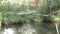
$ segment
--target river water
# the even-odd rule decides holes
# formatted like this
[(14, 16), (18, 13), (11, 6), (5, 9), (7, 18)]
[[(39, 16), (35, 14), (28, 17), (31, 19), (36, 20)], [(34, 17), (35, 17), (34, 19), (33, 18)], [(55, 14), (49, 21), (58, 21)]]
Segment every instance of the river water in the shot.
[[(2, 27), (2, 34), (56, 34), (56, 30), (54, 26), (53, 28), (53, 24), (52, 26), (48, 24), (39, 24), (41, 25), (37, 24), (23, 24), (19, 23), (21, 24), (16, 24), (4, 25)], [(48, 25), (48, 26), (47, 27), (47, 25)], [(33, 26), (35, 27), (32, 27)]]
[(30, 24), (26, 24), (22, 25), (19, 24), (15, 25), (8, 25), (2, 26), (2, 34), (36, 34), (36, 31), (32, 28)]

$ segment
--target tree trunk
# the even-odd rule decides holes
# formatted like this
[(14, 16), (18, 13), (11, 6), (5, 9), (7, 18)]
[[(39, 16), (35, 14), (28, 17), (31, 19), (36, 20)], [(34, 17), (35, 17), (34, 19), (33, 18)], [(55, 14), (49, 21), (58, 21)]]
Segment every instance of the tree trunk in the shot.
[(58, 23), (55, 23), (57, 34), (59, 34)]
[(2, 16), (2, 13), (0, 11), (0, 34), (1, 32), (1, 25), (2, 21), (1, 23)]

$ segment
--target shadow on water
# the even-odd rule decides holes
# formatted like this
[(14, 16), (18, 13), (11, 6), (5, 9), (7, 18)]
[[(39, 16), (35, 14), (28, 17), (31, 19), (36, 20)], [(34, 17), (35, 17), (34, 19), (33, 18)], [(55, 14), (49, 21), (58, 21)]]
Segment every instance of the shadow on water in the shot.
[(34, 28), (37, 30), (38, 34), (57, 34), (55, 25), (54, 24), (54, 23), (49, 20), (42, 20), (44, 21), (39, 24), (31, 23), (31, 24), (33, 27)]
[(13, 23), (15, 24), (5, 25), (3, 23), (2, 30), (2, 34), (31, 34), (33, 33), (36, 34), (34, 33), (35, 31), (31, 26), (30, 24), (26, 24), (20, 23)]
[(23, 26), (23, 23), (14, 23), (12, 24), (7, 25), (3, 24), (2, 23), (2, 28), (18, 28)]
[[(30, 23), (28, 26), (27, 24), (24, 24), (24, 23), (18, 23), (16, 24), (15, 22), (14, 24), (5, 25), (3, 24), (3, 26), (2, 26), (2, 34), (9, 34), (8, 32), (11, 32), (10, 34), (20, 34), (21, 32), (19, 30), (22, 30), (23, 29), (23, 30), (26, 30), (25, 32), (27, 32), (27, 30), (29, 30), (29, 28), (35, 29), (37, 33), (37, 34), (56, 34), (56, 30), (54, 24), (51, 24), (51, 23), (47, 23), (47, 21), (45, 23), (44, 22), (40, 24), (36, 24), (36, 23)], [(22, 34), (25, 34), (25, 33), (22, 33)], [(31, 25), (30, 27), (29, 25)], [(48, 22), (49, 22), (49, 21)], [(31, 31), (32, 31), (32, 30)], [(26, 33), (27, 34), (27, 33)]]
[[(3, 24), (2, 25), (2, 34), (9, 34), (10, 31), (10, 34), (13, 34), (17, 33), (18, 32), (19, 34), (19, 30), (23, 25), (23, 23), (14, 23), (12, 24), (7, 25)], [(13, 33), (13, 32), (14, 32), (15, 33)]]

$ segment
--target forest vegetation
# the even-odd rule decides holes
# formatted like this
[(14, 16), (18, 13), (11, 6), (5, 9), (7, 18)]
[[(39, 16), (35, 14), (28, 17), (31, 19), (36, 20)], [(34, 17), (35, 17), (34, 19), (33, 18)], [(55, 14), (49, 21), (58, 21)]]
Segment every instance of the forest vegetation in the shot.
[[(59, 34), (60, 33), (60, 0), (35, 0), (35, 1), (38, 1), (34, 3), (33, 5), (31, 4), (31, 5), (28, 4), (28, 5), (22, 4), (22, 5), (19, 5), (19, 4), (10, 4), (10, 2), (6, 3), (6, 4), (3, 4), (3, 6), (0, 1), (0, 14), (1, 16), (0, 16), (2, 19), (0, 19), (0, 21), (1, 23), (0, 24), (5, 24), (5, 25), (9, 25), (10, 24), (16, 23), (16, 24), (21, 22), (25, 24), (25, 23), (28, 23), (31, 24), (32, 26), (33, 27), (36, 28), (37, 32), (39, 32), (38, 34), (41, 32), (41, 34), (49, 34), (51, 32), (51, 34)], [(42, 30), (39, 29), (40, 27), (42, 27)], [(32, 13), (28, 13), (30, 10)], [(34, 10), (35, 12), (32, 12)], [(47, 32), (44, 31), (47, 31)], [(35, 5), (37, 5), (35, 6)], [(45, 29), (43, 30), (43, 29)], [(47, 33), (47, 32), (49, 32)], [(26, 14), (27, 13), (27, 14)], [(40, 31), (39, 31), (40, 30)]]

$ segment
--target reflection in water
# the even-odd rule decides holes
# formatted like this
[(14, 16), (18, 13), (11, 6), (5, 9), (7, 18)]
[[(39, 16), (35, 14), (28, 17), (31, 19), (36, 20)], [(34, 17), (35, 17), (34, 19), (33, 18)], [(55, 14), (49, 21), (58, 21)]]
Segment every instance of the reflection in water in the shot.
[(27, 24), (23, 26), (20, 30), (21, 33), (22, 31), (22, 34), (36, 34), (36, 33), (35, 29), (32, 28), (30, 24)]
[(15, 31), (13, 29), (9, 28), (8, 29), (4, 29), (3, 33), (1, 34), (14, 34)]
[[(2, 34), (36, 34), (36, 33), (35, 29), (32, 28), (30, 24), (26, 24), (21, 27), (18, 27), (21, 25), (12, 25), (11, 27), (11, 25), (3, 27), (3, 31)], [(15, 27), (12, 27), (13, 26)]]

